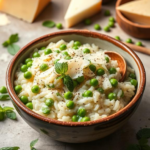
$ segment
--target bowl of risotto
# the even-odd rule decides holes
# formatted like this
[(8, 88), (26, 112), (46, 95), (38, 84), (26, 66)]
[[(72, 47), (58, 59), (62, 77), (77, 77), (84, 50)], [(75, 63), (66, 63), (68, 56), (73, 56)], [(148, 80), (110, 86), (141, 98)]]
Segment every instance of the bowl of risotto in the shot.
[[(145, 71), (142, 63), (138, 56), (129, 48), (122, 43), (108, 36), (95, 32), (80, 30), (68, 30), (49, 34), (36, 39), (25, 46), (17, 53), (9, 64), (6, 76), (6, 82), (9, 94), (15, 107), (23, 119), (33, 128), (39, 132), (47, 135), (51, 138), (60, 141), (72, 143), (78, 143), (96, 140), (104, 137), (112, 133), (122, 126), (131, 117), (141, 100), (144, 91), (146, 78), (145, 75)], [(118, 53), (123, 56), (126, 62), (127, 66), (126, 76), (123, 82), (121, 79), (122, 75), (117, 60), (113, 60), (107, 55), (106, 51), (113, 51)]]

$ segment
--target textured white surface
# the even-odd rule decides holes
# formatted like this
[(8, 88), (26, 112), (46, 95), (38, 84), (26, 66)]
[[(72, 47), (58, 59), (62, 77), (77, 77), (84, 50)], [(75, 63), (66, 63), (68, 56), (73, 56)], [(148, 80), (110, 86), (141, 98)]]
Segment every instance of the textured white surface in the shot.
[[(83, 144), (68, 144), (50, 140), (46, 136), (40, 135), (25, 123), (23, 119), (17, 114), (18, 121), (13, 121), (8, 119), (3, 122), (0, 122), (0, 147), (11, 146), (19, 146), (21, 150), (28, 150), (30, 149), (29, 145), (32, 140), (39, 138), (39, 142), (36, 145), (37, 150), (85, 150), (83, 149), (90, 150), (109, 150), (107, 149), (116, 150), (125, 150), (126, 146), (131, 143), (137, 143), (135, 133), (141, 128), (150, 127), (150, 88), (149, 90), (150, 84), (150, 72), (149, 67), (150, 63), (149, 60), (150, 56), (145, 55), (140, 53), (136, 53), (141, 59), (146, 69), (147, 81), (145, 92), (142, 101), (139, 106), (135, 113), (128, 122), (119, 130), (113, 134), (103, 139), (94, 142)], [(51, 4), (48, 6), (46, 8), (36, 20), (35, 23), (31, 24), (22, 21), (12, 17), (8, 16), (8, 18), (12, 23), (6, 26), (0, 27), (0, 44), (4, 41), (13, 33), (19, 33), (20, 40), (17, 44), (22, 47), (29, 42), (34, 39), (40, 36), (54, 31), (59, 31), (55, 28), (52, 29), (46, 28), (41, 25), (43, 21), (48, 19), (52, 20), (56, 22), (60, 22), (64, 24), (63, 18), (65, 14), (68, 5), (69, 0), (53, 0)], [(94, 31), (93, 26), (95, 23), (99, 23), (102, 27), (106, 26), (108, 22), (108, 18), (103, 15), (105, 9), (110, 9), (114, 17), (115, 15), (114, 8), (116, 3), (112, 3), (103, 7), (101, 12), (93, 17), (92, 20), (93, 24), (89, 26), (86, 26), (81, 23), (73, 28), (80, 29), (89, 29)], [(0, 61), (0, 86), (5, 85), (5, 77), (6, 69), (10, 59), (13, 56), (9, 56), (8, 62)], [(111, 32), (105, 34), (109, 35), (113, 37), (119, 35), (124, 42), (129, 36), (123, 32), (116, 23), (116, 27), (111, 29)], [(2, 102), (0, 100), (0, 105), (4, 106), (12, 106), (12, 103), (10, 101)], [(8, 51), (0, 45), (0, 56)], [(150, 41), (146, 40), (141, 40), (145, 46), (150, 47)], [(135, 43), (140, 40), (131, 37)], [(99, 33), (106, 33), (100, 29)]]

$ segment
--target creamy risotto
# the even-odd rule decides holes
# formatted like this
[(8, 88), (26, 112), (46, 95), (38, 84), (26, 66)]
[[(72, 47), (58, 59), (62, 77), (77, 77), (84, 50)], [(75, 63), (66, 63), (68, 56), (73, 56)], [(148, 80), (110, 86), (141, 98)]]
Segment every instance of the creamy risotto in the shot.
[[(121, 76), (117, 61), (111, 60), (111, 58), (105, 54), (105, 50), (99, 49), (101, 48), (93, 44), (82, 44), (78, 41), (74, 41), (66, 42), (63, 40), (61, 40), (56, 43), (51, 43), (46, 47), (36, 48), (31, 56), (24, 61), (19, 67), (15, 75), (16, 78), (14, 83), (16, 92), (21, 101), (29, 108), (35, 112), (46, 117), (56, 119), (62, 121), (66, 121), (81, 122), (100, 119), (108, 116), (118, 111), (127, 105), (132, 98), (135, 94), (137, 83), (136, 77), (133, 69), (128, 66), (127, 71), (126, 78), (124, 82), (120, 82)], [(110, 51), (112, 49), (107, 49)]]

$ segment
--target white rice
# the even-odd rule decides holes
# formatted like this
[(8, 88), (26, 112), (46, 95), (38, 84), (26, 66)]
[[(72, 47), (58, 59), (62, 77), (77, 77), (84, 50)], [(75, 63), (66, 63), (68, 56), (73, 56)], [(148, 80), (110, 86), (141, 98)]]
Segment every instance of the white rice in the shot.
[[(51, 43), (47, 46), (47, 50), (49, 48), (54, 52), (48, 55), (44, 55), (44, 50), (40, 50), (39, 52), (41, 56), (37, 58), (32, 58), (33, 62), (32, 66), (28, 69), (33, 75), (32, 79), (28, 80), (24, 78), (24, 73), (20, 71), (20, 66), (16, 73), (16, 79), (14, 83), (16, 85), (22, 85), (22, 91), (18, 95), (18, 97), (25, 95), (28, 97), (29, 101), (32, 101), (33, 105), (33, 111), (41, 115), (45, 116), (62, 121), (71, 121), (71, 117), (76, 114), (79, 108), (85, 108), (87, 113), (86, 112), (86, 116), (90, 117), (90, 120), (95, 120), (106, 117), (118, 111), (127, 105), (128, 103), (135, 94), (135, 87), (130, 83), (128, 79), (124, 82), (118, 82), (118, 85), (115, 89), (111, 84), (109, 79), (114, 78), (118, 80), (121, 78), (120, 70), (117, 62), (110, 59), (109, 63), (106, 63), (105, 58), (105, 51), (100, 48), (94, 44), (90, 45), (91, 44), (84, 44), (80, 46), (78, 50), (74, 50), (72, 47), (75, 41), (71, 41), (68, 43), (62, 40), (61, 40), (56, 43)], [(55, 71), (54, 66), (54, 62), (56, 59), (60, 59), (59, 63), (64, 61), (70, 63), (68, 71), (69, 75), (74, 79), (82, 75), (89, 77), (81, 85), (76, 87), (73, 92), (74, 97), (72, 99), (75, 105), (76, 106), (72, 109), (67, 108), (65, 99), (62, 95), (69, 90), (63, 85), (62, 79), (56, 80), (58, 75)], [(97, 68), (103, 67), (106, 73), (102, 76), (96, 76), (88, 67), (88, 58)], [(50, 108), (50, 114), (46, 115), (41, 112), (42, 107), (47, 107), (44, 102), (46, 98), (52, 98), (54, 101), (54, 106)], [(69, 60), (65, 60), (62, 53), (56, 53), (55, 50), (58, 50), (61, 44), (66, 44), (68, 53), (73, 59)], [(97, 91), (96, 88), (90, 85), (90, 78), (96, 78), (99, 83), (99, 87), (102, 87), (104, 89), (104, 93), (102, 94)], [(71, 74), (71, 70), (75, 65), (73, 62), (71, 65), (71, 60), (76, 60), (80, 67), (79, 72)], [(110, 91), (117, 94), (117, 100), (109, 100), (107, 96)], [(82, 97), (82, 93), (87, 90), (91, 90), (93, 93), (93, 97)], [(40, 88), (40, 92), (37, 94), (32, 93), (31, 89), (33, 85), (38, 85)], [(49, 67), (49, 69), (43, 72), (40, 71), (39, 66), (45, 62)], [(109, 74), (108, 69), (110, 67), (115, 67), (117, 71), (115, 74)], [(84, 48), (89, 48), (91, 52), (90, 54), (84, 54), (83, 51)], [(128, 71), (127, 76), (130, 72), (134, 72), (134, 70), (128, 66)], [(51, 89), (45, 85), (51, 85), (54, 84), (55, 88)], [(85, 57), (83, 64), (80, 64), (80, 58)], [(124, 93), (124, 97), (121, 97), (122, 89)], [(58, 91), (62, 96), (57, 95)], [(39, 51), (36, 48), (35, 51)]]

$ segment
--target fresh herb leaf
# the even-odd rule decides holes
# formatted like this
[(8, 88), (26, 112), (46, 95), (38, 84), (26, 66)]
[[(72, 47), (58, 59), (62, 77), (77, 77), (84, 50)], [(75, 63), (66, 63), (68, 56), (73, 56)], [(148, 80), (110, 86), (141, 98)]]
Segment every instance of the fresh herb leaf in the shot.
[(150, 150), (150, 146), (148, 145), (142, 145), (141, 148), (141, 150)]
[(5, 111), (14, 110), (14, 108), (8, 106), (4, 106), (3, 109), (4, 113)]
[(20, 47), (18, 45), (14, 44), (10, 44), (7, 49), (8, 51), (11, 55), (15, 55), (20, 49)]
[(0, 148), (0, 150), (19, 150), (21, 148), (17, 147), (2, 147), (4, 148)]
[(51, 28), (55, 26), (55, 23), (53, 21), (47, 20), (49, 21), (44, 21), (42, 25), (46, 27)]
[(34, 147), (34, 146), (38, 141), (38, 139), (34, 140), (30, 143), (30, 146), (31, 150), (36, 150)]
[(14, 111), (10, 110), (5, 112), (8, 119), (9, 118), (13, 120), (16, 120), (16, 113)]
[(8, 94), (1, 94), (0, 97), (0, 101), (10, 100), (10, 98)]
[(142, 138), (138, 141), (140, 145), (146, 145), (148, 142), (148, 140), (144, 138)]
[(4, 42), (1, 44), (5, 47), (6, 47), (10, 44), (9, 40)]
[(55, 65), (55, 71), (59, 74), (65, 74), (66, 73), (68, 69), (68, 65), (66, 61), (66, 63), (62, 63), (56, 62)]
[(65, 77), (65, 75), (60, 75), (62, 76), (59, 76), (55, 79), (61, 79)]
[(14, 43), (18, 41), (19, 39), (17, 32), (16, 34), (12, 34), (7, 41), (6, 41), (1, 44), (5, 47), (8, 47), (9, 45)]
[(126, 150), (141, 150), (140, 146), (135, 144), (132, 144), (128, 146)]
[(9, 38), (10, 44), (12, 44), (19, 41), (19, 39), (18, 34), (12, 34)]
[(49, 85), (46, 85), (47, 88), (55, 88), (55, 85), (53, 84)]
[(66, 75), (63, 79), (63, 80), (64, 85), (68, 88), (68, 90), (72, 92), (74, 90), (74, 86), (73, 81), (70, 76)]
[(150, 128), (144, 128), (140, 130), (139, 130), (136, 135), (137, 137), (137, 139), (145, 138), (146, 139), (150, 138)]

